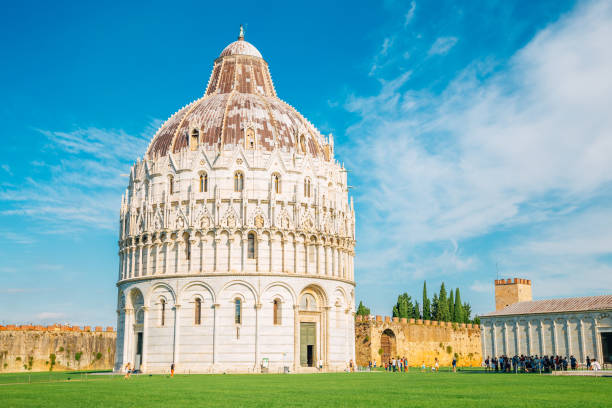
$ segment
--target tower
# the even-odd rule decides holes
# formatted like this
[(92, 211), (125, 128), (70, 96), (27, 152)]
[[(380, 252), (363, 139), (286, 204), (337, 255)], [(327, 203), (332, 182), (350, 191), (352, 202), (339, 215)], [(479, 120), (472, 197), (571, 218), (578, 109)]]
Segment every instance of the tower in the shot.
[(516, 278), (512, 279), (507, 279), (495, 280), (495, 294), (496, 312), (506, 307), (515, 303), (532, 300), (532, 294), (531, 281), (525, 279)]

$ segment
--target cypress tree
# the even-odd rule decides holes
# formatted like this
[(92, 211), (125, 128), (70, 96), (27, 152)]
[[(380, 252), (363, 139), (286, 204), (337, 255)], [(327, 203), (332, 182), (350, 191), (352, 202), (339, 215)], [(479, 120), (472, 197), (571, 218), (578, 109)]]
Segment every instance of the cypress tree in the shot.
[(415, 319), (420, 319), (421, 317), (420, 309), (418, 301), (415, 301), (414, 304), (413, 312), (413, 316), (411, 316)]
[(465, 320), (463, 307), (462, 306), (459, 288), (456, 288), (455, 298), (454, 302), (454, 317), (455, 315), (454, 321), (457, 322), (461, 323)]
[(464, 320), (465, 323), (470, 323), (471, 321), (471, 305), (467, 302), (463, 304)]
[(431, 306), (431, 311), (430, 320), (436, 320), (438, 315), (439, 307), (439, 303), (438, 294), (434, 293)]
[(425, 320), (430, 320), (431, 318), (431, 304), (429, 299), (427, 295), (427, 292), (426, 281), (424, 281), (423, 289), (422, 306), (422, 318)]
[(449, 311), (450, 321), (454, 322), (456, 321), (454, 317), (455, 317), (455, 313), (454, 308), (455, 304), (454, 299), (454, 292), (451, 288), (448, 304), (449, 304)]
[(356, 313), (358, 315), (366, 316), (370, 315), (370, 309), (364, 306), (362, 302), (363, 301), (360, 301)]
[(442, 283), (440, 289), (438, 300), (438, 305), (436, 317), (438, 321), (450, 321), (450, 315), (447, 294), (444, 283)]

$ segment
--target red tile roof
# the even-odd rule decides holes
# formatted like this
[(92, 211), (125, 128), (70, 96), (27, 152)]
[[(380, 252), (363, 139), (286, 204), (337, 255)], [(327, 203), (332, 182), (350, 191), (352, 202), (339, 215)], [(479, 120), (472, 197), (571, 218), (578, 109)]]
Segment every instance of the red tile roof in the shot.
[(490, 317), (512, 315), (539, 314), (548, 313), (574, 312), (602, 310), (612, 310), (612, 295), (603, 295), (599, 296), (579, 297), (519, 302), (508, 306), (501, 310), (487, 314), (482, 317)]

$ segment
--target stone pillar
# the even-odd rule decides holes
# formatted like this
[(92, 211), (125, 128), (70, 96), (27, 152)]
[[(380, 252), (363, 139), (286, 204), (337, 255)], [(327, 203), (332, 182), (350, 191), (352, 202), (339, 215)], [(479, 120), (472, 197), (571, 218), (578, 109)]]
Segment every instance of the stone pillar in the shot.
[(177, 366), (179, 361), (180, 347), (180, 304), (175, 304), (174, 307), (175, 312), (174, 321), (174, 330), (173, 353), (173, 361)]
[(331, 306), (325, 306), (324, 311), (325, 309), (324, 316), (324, 323), (323, 327), (325, 328), (325, 334), (320, 337), (322, 337), (324, 354), (324, 366), (329, 369), (329, 345), (330, 341), (329, 337), (330, 327), (329, 328), (330, 320), (330, 314)]
[(199, 268), (198, 273), (203, 273), (204, 271), (204, 247), (206, 240), (203, 234), (203, 233), (200, 234), (199, 247), (199, 252), (198, 256), (199, 260)]
[(552, 324), (552, 336), (553, 348), (552, 353), (555, 355), (559, 354), (558, 353), (558, 348), (557, 341), (558, 343), (557, 334), (557, 328), (556, 321), (553, 317)]
[(275, 267), (274, 250), (279, 242), (279, 240), (275, 237), (276, 236), (272, 234), (270, 235), (269, 244), (269, 270), (272, 274), (272, 272), (276, 272)]
[(281, 240), (281, 272), (286, 272), (286, 268), (285, 251), (286, 240), (287, 239), (283, 238)]
[(142, 307), (143, 313), (143, 342), (142, 346), (141, 367), (141, 371), (146, 372), (148, 356), (148, 352), (147, 348), (148, 344), (148, 320), (149, 316), (148, 311), (149, 308), (145, 306)]
[(219, 246), (221, 239), (219, 238), (215, 238), (214, 241), (214, 271), (216, 272), (218, 271), (219, 261)]
[(492, 331), (492, 355), (495, 356), (497, 355), (497, 339), (496, 326), (496, 322), (494, 321), (493, 320), (491, 325)]
[(532, 330), (531, 321), (528, 321), (528, 325), (527, 327), (528, 333), (527, 349), (528, 347), (527, 354), (529, 355), (533, 355), (532, 333)]
[(254, 372), (260, 372), (260, 343), (259, 339), (260, 333), (260, 324), (259, 313), (262, 306), (261, 302), (255, 305), (255, 357)]
[(219, 328), (218, 319), (220, 304), (216, 303), (217, 304), (213, 304), (213, 314), (214, 312), (213, 321), (213, 367), (218, 364), (218, 334)]
[(247, 259), (248, 253), (247, 255), (248, 243), (248, 238), (243, 238), (242, 240), (241, 261), (241, 267), (243, 272), (247, 272)]
[(232, 262), (232, 248), (234, 240), (234, 237), (230, 235), (228, 238), (228, 261), (227, 272), (231, 272)]
[(602, 363), (600, 349), (601, 351), (601, 344), (600, 339), (597, 332), (598, 323), (596, 317), (592, 317), (592, 325), (593, 341), (594, 351), (596, 358), (598, 362)]
[(483, 357), (482, 355), (483, 360), (486, 359), (486, 355), (488, 354), (488, 347), (486, 338), (486, 334), (487, 326), (483, 325), (481, 327), (480, 333), (481, 331), (481, 342), (483, 353)]
[(569, 319), (566, 319), (565, 323), (566, 333), (566, 342), (567, 346), (566, 355), (568, 356), (573, 355), (572, 350), (571, 332)]
[(123, 350), (123, 365), (122, 370), (127, 363), (132, 363), (131, 359), (132, 357), (130, 352), (131, 348), (130, 346), (131, 342), (131, 332), (133, 332), (132, 322), (133, 310), (134, 309), (126, 308), (124, 310), (124, 335), (123, 339), (124, 343)]
[(545, 345), (543, 329), (543, 323), (540, 317), (539, 324), (539, 330), (540, 350), (540, 357), (545, 355), (546, 353), (545, 349)]
[(310, 262), (309, 255), (309, 251), (308, 238), (305, 238), (304, 245), (303, 243), (304, 249), (304, 257), (302, 261), (303, 261), (304, 265), (304, 273), (307, 274), (310, 272), (309, 269), (309, 260)]
[(509, 354), (508, 345), (507, 325), (507, 323), (505, 320), (503, 323), (503, 338), (504, 354), (507, 355)]
[(130, 278), (134, 277), (135, 275), (134, 271), (135, 261), (135, 248), (137, 248), (133, 245), (131, 245), (130, 248)]
[(138, 245), (138, 253), (139, 255), (138, 260), (138, 264), (136, 274), (136, 276), (144, 276), (143, 272), (143, 250), (144, 246), (141, 241)]
[(294, 359), (293, 364), (294, 368), (294, 372), (298, 372), (300, 363), (300, 337), (299, 314), (299, 305), (297, 304), (293, 306), (294, 310)]
[(581, 317), (578, 322), (578, 331), (580, 350), (580, 361), (581, 363), (585, 362), (585, 340), (584, 325), (583, 320)]
[(518, 320), (516, 320), (515, 323), (515, 355), (519, 355), (521, 354), (520, 345), (520, 328)]
[[(192, 273), (192, 268), (194, 256), (194, 251), (196, 240), (190, 236), (189, 239), (189, 243), (190, 247), (189, 248), (189, 252), (188, 269), (188, 273)], [(199, 254), (198, 257), (199, 259)]]

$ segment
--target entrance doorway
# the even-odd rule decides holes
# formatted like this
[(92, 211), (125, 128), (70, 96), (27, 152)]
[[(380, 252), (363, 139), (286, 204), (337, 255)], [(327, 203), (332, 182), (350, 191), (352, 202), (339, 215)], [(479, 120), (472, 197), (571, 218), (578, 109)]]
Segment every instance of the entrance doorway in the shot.
[(394, 357), (396, 353), (396, 348), (395, 335), (392, 330), (386, 329), (381, 336), (381, 349), (382, 353), (381, 355), (382, 363), (388, 363), (390, 359)]
[(603, 363), (612, 363), (612, 332), (608, 332), (606, 333), (601, 333), (601, 339), (603, 358), (602, 357)]
[(137, 333), (136, 346), (136, 353), (134, 365), (134, 369), (136, 370), (140, 370), (141, 363), (142, 361), (143, 339), (143, 335), (142, 331)]
[(310, 367), (314, 367), (316, 358), (316, 323), (312, 322), (301, 322), (300, 325), (300, 362), (301, 366)]

